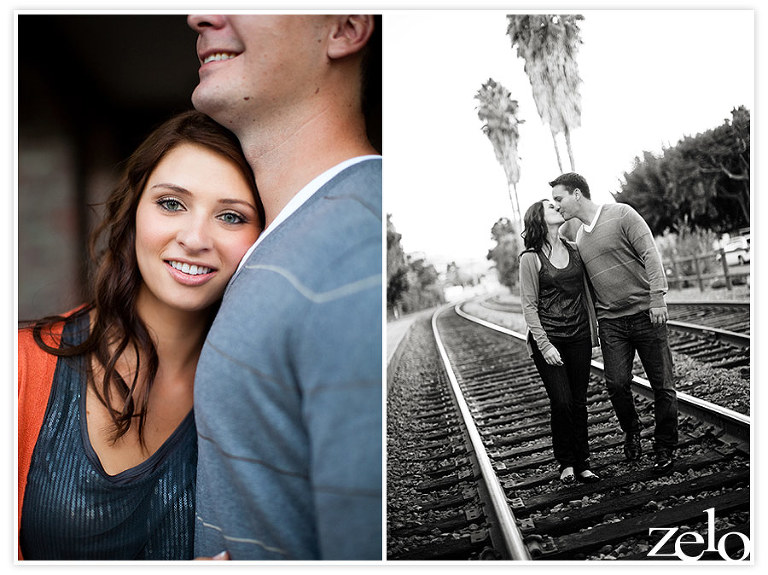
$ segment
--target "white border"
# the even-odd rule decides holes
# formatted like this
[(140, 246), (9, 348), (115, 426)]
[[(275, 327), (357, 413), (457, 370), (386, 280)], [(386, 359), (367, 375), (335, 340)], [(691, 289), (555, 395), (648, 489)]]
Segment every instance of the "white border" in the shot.
[[(6, 220), (4, 245), (12, 247), (13, 252), (9, 259), (13, 261), (13, 272), (5, 293), (11, 308), (3, 307), (5, 328), (2, 332), (0, 347), (0, 362), (9, 383), (16, 380), (16, 344), (18, 259), (17, 248), (18, 227), (17, 200), (17, 154), (16, 145), (18, 134), (15, 88), (17, 84), (16, 51), (16, 14), (43, 11), (47, 13), (112, 13), (116, 14), (153, 13), (174, 14), (206, 11), (206, 6), (195, 3), (165, 2), (166, 9), (158, 9), (156, 4), (135, 4), (131, 7), (105, 11), (103, 2), (83, 2), (78, 9), (71, 8), (72, 3), (52, 0), (43, 5), (20, 1), (3, 11), (6, 17), (5, 28), (13, 44), (7, 51), (11, 59), (5, 72), (6, 79), (12, 75), (13, 81), (7, 83), (9, 88), (4, 94), (3, 106), (6, 111), (3, 133), (12, 135), (12, 139), (7, 145), (12, 149), (3, 154), (3, 172), (12, 180), (7, 188), (13, 190), (12, 205), (6, 212)], [(765, 47), (768, 43), (760, 40), (760, 32), (764, 29), (762, 12), (755, 1), (738, 3), (681, 1), (672, 4), (661, 2), (587, 2), (561, 1), (553, 4), (539, 5), (528, 3), (488, 1), (477, 4), (467, 2), (427, 0), (411, 3), (384, 0), (379, 2), (335, 2), (330, 4), (314, 1), (291, 3), (291, 9), (287, 9), (276, 2), (257, 12), (275, 12), (292, 13), (357, 11), (384, 14), (383, 56), (386, 70), (386, 44), (394, 40), (386, 39), (386, 16), (390, 13), (406, 13), (410, 10), (463, 9), (473, 10), (488, 9), (522, 12), (576, 11), (594, 9), (753, 9), (755, 13), (756, 63), (756, 109), (759, 105), (759, 96), (763, 91), (764, 77), (757, 73), (758, 62), (765, 61)], [(760, 417), (754, 417), (764, 411), (763, 398), (757, 391), (765, 360), (757, 355), (753, 360), (751, 381), (753, 385), (751, 399), (751, 411), (756, 424), (753, 445), (765, 444), (765, 425), (760, 427)], [(755, 110), (753, 126), (752, 191), (759, 189), (760, 175), (758, 167), (766, 164), (760, 141), (764, 133), (765, 121), (761, 110)], [(16, 458), (15, 453), (16, 419), (16, 397), (12, 395), (2, 404), (7, 410), (5, 420), (11, 428), (5, 445), (10, 447), (7, 457), (12, 459), (9, 469), (13, 470), (8, 489), (13, 490), (15, 511)], [(765, 507), (757, 492), (756, 478), (763, 463), (754, 457), (752, 470), (753, 506), (751, 513), (753, 520), (752, 539), (754, 543), (760, 540), (761, 526), (757, 520), (762, 514), (756, 513), (756, 507)], [(41, 568), (26, 562), (23, 568), (16, 564), (16, 532), (14, 511), (3, 525), (2, 533), (9, 549), (9, 558), (16, 568), (36, 570)], [(352, 562), (356, 571), (386, 568), (410, 569), (411, 564), (387, 562), (359, 563)], [(752, 298), (754, 348), (759, 350), (762, 339), (762, 331), (758, 315), (761, 309)], [(469, 564), (452, 562), (425, 563), (420, 561), (417, 569), (465, 569)], [(228, 5), (228, 11), (252, 12), (253, 3), (234, 2)], [(762, 235), (757, 226), (752, 232), (758, 258), (762, 252)], [(752, 216), (759, 218), (764, 211), (752, 193)], [(762, 285), (763, 270), (754, 264), (752, 270), (756, 285)], [(308, 563), (293, 564), (323, 569), (334, 568), (335, 563)], [(610, 562), (592, 563), (587, 566), (579, 562), (580, 570), (607, 565), (618, 567), (622, 565)], [(549, 570), (545, 565), (515, 565), (515, 569), (535, 569), (540, 572)], [(144, 565), (163, 565), (173, 569), (179, 566), (189, 567), (191, 563), (148, 563)], [(509, 565), (483, 563), (483, 569), (503, 569), (508, 573)], [(386, 338), (382, 336), (382, 373), (386, 367)], [(269, 570), (274, 566), (286, 567), (286, 563), (258, 563), (260, 568)], [(68, 563), (64, 568), (105, 564), (90, 562)], [(386, 494), (383, 501), (384, 515), (382, 533), (386, 533)], [(383, 137), (386, 148), (386, 110), (384, 110)], [(758, 550), (755, 565), (765, 564)], [(383, 214), (386, 214), (386, 181), (385, 177)], [(382, 552), (385, 557), (386, 534), (382, 540)], [(665, 569), (663, 564), (652, 564), (648, 566)], [(207, 564), (209, 568), (224, 568), (201, 562), (195, 565)], [(393, 78), (384, 76), (383, 82), (393, 82)], [(386, 326), (386, 312), (383, 308), (382, 320)], [(386, 435), (386, 417), (383, 421), (383, 435)], [(9, 404), (13, 406), (13, 419), (10, 415)], [(386, 471), (386, 460), (384, 456), (382, 469)], [(386, 442), (384, 437), (382, 448), (385, 454)], [(10, 384), (8, 388), (9, 395), (14, 386)], [(386, 472), (382, 480), (386, 488)], [(383, 221), (382, 233), (387, 232)], [(754, 153), (758, 154), (759, 161), (755, 159)], [(384, 254), (381, 266), (386, 262)], [(481, 565), (473, 562), (472, 567)]]

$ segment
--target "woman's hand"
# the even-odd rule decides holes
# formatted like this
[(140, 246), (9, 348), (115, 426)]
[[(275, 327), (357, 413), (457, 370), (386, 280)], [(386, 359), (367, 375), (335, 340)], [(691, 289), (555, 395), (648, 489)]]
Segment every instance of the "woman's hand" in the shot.
[(557, 349), (553, 346), (547, 351), (542, 353), (544, 360), (550, 365), (558, 366), (562, 366), (563, 364), (561, 357)]

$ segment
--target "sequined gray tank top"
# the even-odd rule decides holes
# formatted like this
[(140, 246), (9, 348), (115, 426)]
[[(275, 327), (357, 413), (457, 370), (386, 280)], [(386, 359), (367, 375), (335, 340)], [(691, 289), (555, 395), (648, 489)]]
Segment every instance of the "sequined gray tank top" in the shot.
[[(193, 414), (189, 414), (160, 448), (148, 459), (137, 466), (113, 476), (106, 473), (90, 443), (85, 414), (86, 377), (84, 356), (58, 359), (43, 424), (33, 452), (23, 504), (20, 537), (21, 550), (25, 559), (37, 560), (152, 560), (191, 559), (193, 554), (194, 531), (194, 504), (197, 454), (196, 433)], [(62, 341), (77, 344), (87, 335), (89, 319), (85, 316), (66, 324)]]
[(589, 338), (590, 334), (588, 314), (585, 306), (583, 264), (577, 250), (563, 242), (569, 253), (569, 264), (563, 268), (556, 268), (541, 252), (537, 252), (542, 265), (539, 274), (539, 316), (543, 328), (551, 342), (566, 342)]

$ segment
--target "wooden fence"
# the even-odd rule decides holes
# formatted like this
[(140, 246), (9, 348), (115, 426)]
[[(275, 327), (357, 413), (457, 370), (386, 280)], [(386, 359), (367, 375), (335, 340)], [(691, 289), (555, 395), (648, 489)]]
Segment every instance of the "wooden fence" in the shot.
[[(667, 273), (667, 279), (670, 289), (681, 289), (690, 285), (698, 285), (700, 291), (704, 291), (711, 280), (722, 280), (724, 285), (728, 290), (732, 289), (734, 284), (743, 283), (750, 274), (748, 265), (746, 271), (734, 270), (727, 264), (724, 249), (718, 250), (684, 258), (675, 258), (662, 262)], [(717, 260), (718, 253), (721, 257)]]

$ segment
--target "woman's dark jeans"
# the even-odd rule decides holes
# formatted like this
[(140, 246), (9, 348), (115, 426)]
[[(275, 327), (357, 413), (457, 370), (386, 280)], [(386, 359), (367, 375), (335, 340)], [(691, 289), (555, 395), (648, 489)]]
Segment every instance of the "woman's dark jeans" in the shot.
[(599, 332), (608, 392), (622, 429), (626, 433), (640, 433), (641, 425), (635, 406), (631, 388), (632, 366), (636, 350), (654, 393), (655, 441), (654, 450), (673, 450), (677, 443), (677, 397), (674, 385), (672, 355), (668, 342), (666, 325), (655, 327), (650, 320), (649, 313), (645, 311), (630, 316), (599, 320)]
[(554, 366), (546, 363), (534, 340), (531, 338), (534, 362), (543, 382), (550, 401), (552, 440), (554, 456), (562, 468), (572, 466), (576, 474), (589, 468), (589, 454), (586, 398), (590, 372), (591, 352), (591, 340), (587, 339), (566, 343), (553, 343), (559, 352), (563, 362), (563, 366)]

